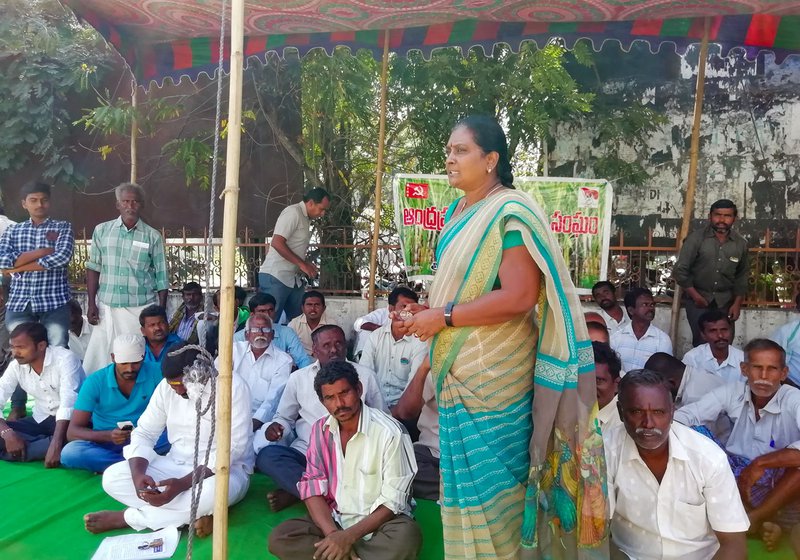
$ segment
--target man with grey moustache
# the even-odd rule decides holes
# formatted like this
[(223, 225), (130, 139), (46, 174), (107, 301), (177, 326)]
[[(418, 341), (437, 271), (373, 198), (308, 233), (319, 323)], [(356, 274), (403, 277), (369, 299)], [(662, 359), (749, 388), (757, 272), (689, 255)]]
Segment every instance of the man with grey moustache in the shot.
[(609, 500), (611, 513), (612, 559), (656, 560), (661, 559), (704, 560), (744, 560), (747, 554), (746, 534), (749, 524), (747, 515), (737, 494), (736, 482), (728, 465), (726, 454), (713, 441), (686, 427), (672, 422), (673, 408), (670, 387), (659, 373), (641, 369), (628, 372), (619, 382), (618, 407), (622, 423), (603, 433), (607, 467)]
[(713, 390), (697, 401), (682, 408), (675, 413), (675, 420), (688, 426), (699, 426), (726, 414), (734, 424), (725, 446), (733, 472), (738, 482), (740, 496), (747, 509), (752, 531), (760, 533), (768, 549), (775, 547), (782, 531), (788, 531), (800, 523), (800, 390), (782, 383), (787, 377), (786, 354), (781, 346), (769, 339), (753, 339), (743, 349), (745, 358), (740, 367), (747, 384), (727, 383)]

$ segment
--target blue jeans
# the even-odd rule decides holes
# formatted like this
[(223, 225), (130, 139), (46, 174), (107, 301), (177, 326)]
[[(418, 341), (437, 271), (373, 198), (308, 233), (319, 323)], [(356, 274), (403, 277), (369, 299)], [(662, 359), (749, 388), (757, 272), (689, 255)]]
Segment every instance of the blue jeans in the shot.
[[(55, 416), (50, 416), (44, 419), (41, 423), (34, 420), (32, 416), (28, 416), (16, 421), (7, 422), (8, 426), (13, 429), (17, 436), (24, 440), (25, 444), (25, 461), (38, 461), (44, 459), (49, 448), (56, 424)], [(18, 461), (21, 459), (12, 456), (6, 451), (4, 439), (0, 438), (0, 460), (9, 461)]]
[[(62, 450), (61, 457), (61, 464), (66, 468), (87, 470), (91, 472), (102, 473), (111, 465), (124, 460), (122, 452), (124, 445), (86, 441), (82, 440), (70, 441)], [(166, 432), (164, 432), (155, 445), (154, 449), (158, 454), (163, 455), (169, 451), (170, 445), (168, 441)]]
[(273, 479), (277, 486), (298, 498), (300, 497), (297, 485), (306, 468), (306, 460), (305, 455), (292, 448), (281, 445), (268, 445), (260, 450), (256, 459), (256, 470), (265, 474)]
[(29, 303), (23, 311), (14, 311), (7, 308), (6, 311), (5, 323), (9, 333), (18, 325), (25, 322), (38, 322), (45, 326), (47, 330), (48, 344), (55, 346), (61, 346), (68, 349), (70, 316), (70, 309), (68, 303), (61, 306), (48, 312), (32, 312)]
[(302, 313), (302, 298), (305, 291), (305, 286), (293, 287), (287, 286), (270, 274), (264, 273), (259, 273), (258, 277), (259, 281), (259, 291), (265, 293), (272, 295), (276, 301), (276, 307), (275, 314), (276, 320), (280, 320), (281, 313), (285, 311), (287, 323)]

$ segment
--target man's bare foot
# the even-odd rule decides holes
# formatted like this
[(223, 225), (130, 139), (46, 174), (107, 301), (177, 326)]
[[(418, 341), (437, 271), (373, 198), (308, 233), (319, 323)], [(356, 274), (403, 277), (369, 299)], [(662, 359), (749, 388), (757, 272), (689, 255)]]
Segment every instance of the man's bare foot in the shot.
[(777, 547), (782, 535), (781, 527), (775, 523), (767, 521), (761, 524), (761, 537), (768, 551), (774, 551)]
[(297, 497), (282, 489), (278, 489), (267, 494), (267, 499), (271, 511), (278, 512), (300, 501)]
[(213, 528), (213, 515), (208, 515), (200, 518), (195, 521), (194, 528), (195, 533), (198, 537), (203, 538), (208, 536), (212, 534)]
[(97, 534), (116, 529), (128, 528), (128, 526), (125, 520), (123, 511), (113, 511), (105, 510), (84, 515), (84, 522), (86, 530), (92, 533)]
[(9, 421), (14, 421), (18, 420), (27, 416), (26, 408), (22, 407), (15, 407), (11, 409), (11, 410), (6, 420)]

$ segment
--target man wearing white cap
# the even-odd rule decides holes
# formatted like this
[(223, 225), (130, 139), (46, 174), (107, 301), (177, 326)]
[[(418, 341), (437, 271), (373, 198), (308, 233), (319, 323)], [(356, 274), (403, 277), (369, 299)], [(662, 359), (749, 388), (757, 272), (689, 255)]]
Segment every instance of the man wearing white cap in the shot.
[[(129, 442), (131, 430), (138, 422), (158, 384), (162, 378), (160, 364), (152, 362), (144, 362), (145, 344), (143, 337), (132, 334), (118, 335), (113, 342), (111, 355), (113, 362), (88, 377), (80, 389), (67, 432), (68, 444), (62, 449), (61, 462), (64, 467), (87, 470), (100, 473), (109, 466), (124, 459), (122, 449)], [(163, 435), (155, 451), (166, 452), (168, 443)]]
[[(195, 475), (203, 482), (197, 501), (197, 518), (192, 528), (198, 536), (207, 536), (212, 532), (216, 477), (217, 433), (213, 420), (214, 408), (210, 406), (212, 398), (217, 398), (216, 411), (220, 410), (219, 395), (206, 380), (215, 373), (198, 351), (182, 343), (170, 349), (160, 365), (164, 379), (158, 386), (123, 452), (127, 461), (114, 464), (103, 473), (103, 489), (110, 496), (127, 507), (122, 510), (107, 510), (88, 513), (84, 516), (85, 528), (94, 534), (116, 529), (131, 528), (138, 531), (145, 529), (158, 530), (165, 527), (188, 525), (192, 506), (192, 482)], [(254, 462), (250, 387), (237, 376), (233, 376), (231, 391), (231, 418), (228, 481), (228, 504), (232, 505), (243, 499), (247, 492)], [(154, 446), (166, 427), (171, 445), (170, 451), (163, 457), (155, 453)], [(196, 451), (201, 461), (196, 470), (192, 467)], [(202, 413), (199, 423), (197, 417), (198, 406)], [(196, 441), (200, 447), (195, 451)]]

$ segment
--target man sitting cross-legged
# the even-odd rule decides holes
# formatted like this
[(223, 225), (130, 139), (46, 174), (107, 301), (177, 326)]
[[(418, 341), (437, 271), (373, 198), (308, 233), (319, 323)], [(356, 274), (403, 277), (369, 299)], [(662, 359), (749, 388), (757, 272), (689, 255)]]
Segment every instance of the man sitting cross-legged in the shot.
[(729, 468), (725, 453), (709, 439), (686, 427), (672, 422), (673, 408), (670, 388), (660, 374), (647, 370), (634, 370), (626, 374), (619, 382), (618, 407), (623, 423), (603, 433), (607, 466), (609, 503), (611, 507), (612, 558), (647, 560), (677, 559), (696, 560), (741, 560), (746, 558), (747, 550), (745, 536), (749, 522), (736, 490), (736, 482)]
[(277, 526), (269, 535), (269, 551), (281, 559), (313, 558), (332, 559), (351, 559), (356, 558), (397, 560), (416, 559), (421, 546), (421, 530), (410, 516), (410, 488), (417, 468), (410, 438), (398, 422), (386, 414), (363, 404), (361, 399), (362, 387), (353, 364), (335, 360), (321, 368), (314, 381), (314, 390), (330, 415), (317, 421), (313, 426), (307, 454), (307, 466), (298, 488), (308, 510), (309, 518), (291, 519)]
[[(248, 383), (252, 400), (251, 412), (254, 431), (262, 427), (264, 423), (272, 420), (292, 369), (292, 358), (286, 353), (276, 348), (273, 339), (274, 334), (273, 325), (268, 315), (256, 312), (246, 320), (246, 342), (233, 342), (233, 373)], [(219, 364), (219, 356), (215, 362)]]
[[(312, 425), (328, 413), (314, 391), (314, 379), (320, 368), (334, 361), (344, 362), (346, 358), (346, 342), (343, 330), (335, 325), (326, 325), (318, 328), (312, 335), (314, 356), (318, 359), (315, 363), (290, 375), (279, 403), (277, 412), (271, 423), (255, 433), (256, 447), (262, 447), (258, 453), (256, 463), (257, 470), (271, 477), (280, 489), (268, 494), (268, 501), (272, 511), (278, 511), (300, 500), (297, 484), (306, 467), (306, 454)], [(360, 365), (353, 364), (362, 383), (365, 403), (369, 406), (388, 411), (374, 372)]]
[[(128, 527), (138, 531), (146, 528), (157, 530), (165, 527), (186, 525), (190, 522), (192, 469), (196, 436), (199, 443), (199, 458), (205, 457), (213, 422), (214, 407), (207, 406), (212, 394), (210, 384), (191, 381), (198, 371), (208, 375), (213, 365), (204, 358), (198, 359), (199, 352), (190, 349), (177, 354), (186, 344), (171, 347), (161, 363), (162, 379), (131, 435), (131, 443), (122, 450), (126, 460), (111, 466), (103, 473), (103, 488), (112, 497), (127, 506), (126, 510), (89, 513), (84, 516), (85, 528), (93, 534)], [(230, 459), (228, 502), (234, 504), (243, 499), (247, 491), (253, 464), (252, 433), (249, 390), (246, 383), (234, 376), (232, 381)], [(200, 537), (211, 533), (216, 476), (215, 469), (217, 434), (213, 434), (207, 466), (198, 466), (199, 474), (204, 480), (198, 503), (195, 531)], [(163, 457), (156, 454), (154, 447), (166, 427), (171, 447), (169, 453)], [(196, 420), (196, 401), (205, 412), (197, 435)]]
[[(124, 334), (116, 337), (112, 345), (112, 363), (88, 377), (80, 389), (67, 432), (68, 443), (62, 451), (61, 462), (64, 467), (100, 473), (113, 464), (124, 460), (122, 450), (130, 438), (131, 431), (148, 404), (151, 396), (162, 379), (160, 364), (144, 361), (145, 342), (143, 337), (133, 334)], [(155, 448), (159, 454), (165, 453), (169, 447), (166, 437), (162, 435), (160, 443)], [(120, 425), (128, 422), (127, 428)]]
[(18, 325), (9, 333), (10, 345), (13, 359), (0, 379), (0, 412), (18, 385), (35, 399), (32, 416), (27, 416), (19, 420), (5, 422), (0, 413), (0, 459), (11, 461), (32, 461), (44, 459), (46, 467), (51, 468), (59, 465), (68, 425), (84, 374), (79, 358), (73, 352), (61, 347), (48, 345), (46, 326), (40, 323), (26, 322)]
[(768, 548), (774, 548), (782, 528), (787, 529), (800, 522), (800, 420), (800, 390), (781, 384), (789, 374), (785, 361), (785, 351), (776, 343), (767, 339), (753, 339), (744, 348), (745, 361), (740, 365), (747, 384), (727, 383), (708, 393), (698, 401), (683, 407), (675, 413), (675, 420), (690, 427), (716, 420), (723, 413), (735, 422), (725, 448), (730, 458), (730, 464), (737, 479), (741, 497), (748, 511), (752, 530), (760, 532)]

